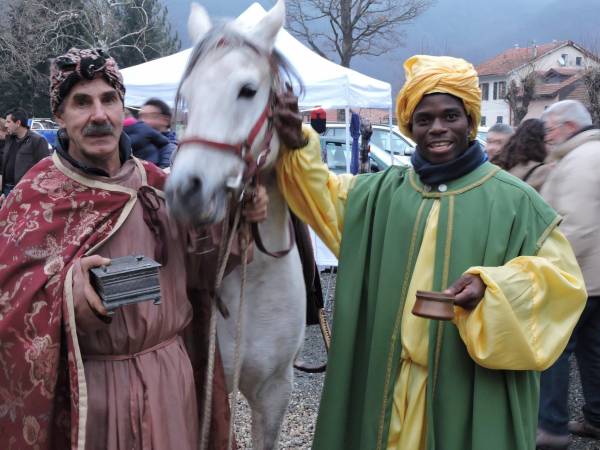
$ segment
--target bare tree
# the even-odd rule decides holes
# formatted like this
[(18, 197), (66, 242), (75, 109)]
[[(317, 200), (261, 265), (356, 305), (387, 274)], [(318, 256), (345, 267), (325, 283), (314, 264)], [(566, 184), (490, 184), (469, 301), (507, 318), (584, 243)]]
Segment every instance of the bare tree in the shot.
[(588, 106), (593, 122), (596, 127), (600, 127), (600, 67), (595, 67), (591, 67), (586, 69), (582, 77), (586, 90), (588, 98)]
[(435, 0), (287, 0), (288, 22), (291, 32), (310, 46), (319, 55), (328, 58), (330, 54), (337, 54), (341, 65), (349, 68), (353, 56), (364, 55), (379, 56), (401, 45), (405, 36), (399, 26), (408, 24), (428, 8)]
[[(17, 83), (18, 103), (30, 110), (47, 108), (48, 78), (48, 58), (63, 53), (71, 47), (88, 48), (101, 48), (111, 53), (123, 67), (177, 51), (179, 47), (179, 38), (172, 33), (166, 18), (166, 11), (159, 0), (16, 0), (7, 7), (7, 25), (0, 30), (0, 83), (5, 86)], [(15, 103), (15, 99), (9, 99), (6, 103)], [(0, 97), (6, 96), (1, 92)]]
[[(109, 52), (122, 49), (132, 49), (139, 54), (142, 60), (146, 60), (148, 51), (159, 53), (164, 52), (164, 39), (152, 40), (158, 26), (166, 26), (170, 28), (168, 24), (156, 22), (157, 0), (82, 0), (60, 1), (38, 0), (21, 0), (14, 8), (14, 20), (10, 30), (0, 34), (0, 42), (11, 58), (11, 61), (25, 68), (40, 62), (40, 57), (45, 57), (55, 50), (62, 51), (66, 45), (84, 48), (101, 48)], [(178, 46), (176, 40), (167, 43), (169, 47)], [(27, 41), (27, 48), (22, 48), (22, 38)]]
[(531, 61), (527, 66), (517, 73), (516, 77), (510, 80), (506, 95), (505, 100), (509, 105), (512, 115), (512, 126), (518, 126), (527, 114), (530, 102), (533, 100), (535, 94), (536, 76), (535, 66)]
[(585, 88), (587, 98), (586, 105), (592, 117), (593, 122), (596, 127), (600, 127), (600, 35), (594, 34), (583, 39), (583, 46), (589, 53), (584, 60), (585, 69), (581, 79)]

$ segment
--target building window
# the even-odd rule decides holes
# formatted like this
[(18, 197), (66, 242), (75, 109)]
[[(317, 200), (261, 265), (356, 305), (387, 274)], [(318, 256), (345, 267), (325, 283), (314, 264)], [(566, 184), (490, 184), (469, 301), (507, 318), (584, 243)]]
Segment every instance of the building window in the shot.
[(503, 116), (497, 116), (496, 121), (496, 123), (502, 124), (503, 122)]
[(503, 99), (506, 97), (506, 82), (502, 81), (500, 82), (494, 82), (493, 89), (493, 98), (494, 100)]
[(568, 54), (561, 54), (561, 65), (563, 66), (567, 66), (568, 58)]
[(489, 83), (482, 83), (480, 86), (482, 98), (483, 101), (485, 101), (489, 100)]
[(506, 82), (503, 81), (498, 83), (498, 98), (500, 99), (504, 99), (506, 96)]
[(582, 57), (576, 57), (576, 66), (581, 66), (582, 64)]
[(481, 116), (481, 119), (480, 126), (486, 126), (486, 116)]

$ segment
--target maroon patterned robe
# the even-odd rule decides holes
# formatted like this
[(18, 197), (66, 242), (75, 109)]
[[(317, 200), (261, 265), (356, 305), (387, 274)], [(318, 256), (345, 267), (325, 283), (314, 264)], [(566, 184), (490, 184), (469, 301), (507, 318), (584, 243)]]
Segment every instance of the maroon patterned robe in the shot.
[[(99, 247), (123, 225), (136, 200), (136, 192), (119, 192), (97, 183), (92, 183), (65, 168), (56, 154), (37, 164), (17, 185), (0, 210), (0, 447), (8, 449), (36, 448), (85, 449), (88, 400), (84, 368), (76, 327), (71, 277), (74, 260)], [(193, 324), (198, 332), (186, 335), (196, 381), (197, 393), (200, 398), (203, 384), (203, 365), (206, 359), (205, 336), (207, 305), (194, 303), (195, 314)], [(229, 417), (221, 367), (217, 364), (211, 435), (212, 448), (224, 448)], [(144, 174), (148, 186), (160, 193), (164, 185), (165, 174), (153, 165), (136, 161)]]

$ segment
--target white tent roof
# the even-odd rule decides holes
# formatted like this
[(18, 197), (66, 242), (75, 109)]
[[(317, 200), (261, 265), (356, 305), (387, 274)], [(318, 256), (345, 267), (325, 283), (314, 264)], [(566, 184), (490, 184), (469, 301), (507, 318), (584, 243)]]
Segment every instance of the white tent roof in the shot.
[[(288, 32), (282, 28), (277, 37), (275, 47), (283, 54), (300, 77), (305, 87), (305, 93), (299, 100), (301, 108), (320, 106), (326, 108), (343, 108), (347, 107), (366, 108), (390, 108), (392, 105), (390, 84), (367, 76), (355, 71), (338, 65), (321, 57), (303, 45)], [(192, 50), (188, 49), (175, 54), (122, 70), (126, 89), (125, 105), (142, 105), (149, 97), (157, 97), (173, 105), (177, 88)], [(247, 23), (256, 23), (267, 13), (260, 4), (254, 2), (237, 20)]]

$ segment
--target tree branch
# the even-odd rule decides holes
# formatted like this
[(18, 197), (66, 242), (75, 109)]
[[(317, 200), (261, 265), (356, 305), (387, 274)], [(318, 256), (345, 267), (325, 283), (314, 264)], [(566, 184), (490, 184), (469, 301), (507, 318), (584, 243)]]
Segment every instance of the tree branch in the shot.
[(428, 8), (436, 0), (288, 0), (288, 21), (290, 30), (294, 35), (307, 43), (315, 51), (324, 57), (329, 47), (338, 55), (343, 65), (349, 65), (353, 55), (381, 55), (401, 44), (404, 34), (399, 27), (411, 22)]

